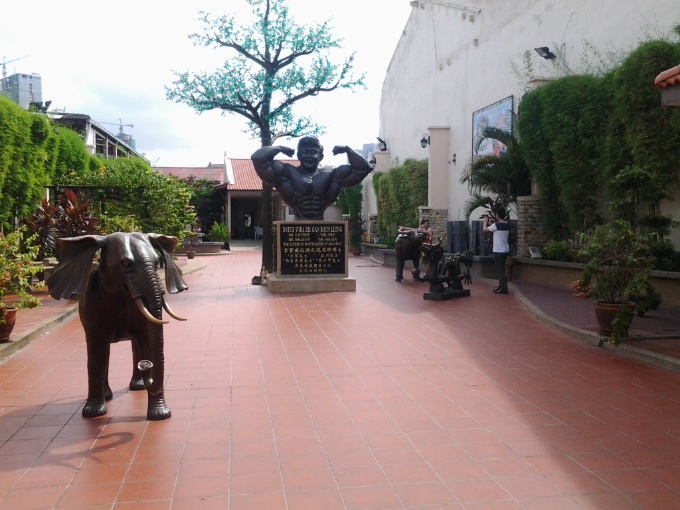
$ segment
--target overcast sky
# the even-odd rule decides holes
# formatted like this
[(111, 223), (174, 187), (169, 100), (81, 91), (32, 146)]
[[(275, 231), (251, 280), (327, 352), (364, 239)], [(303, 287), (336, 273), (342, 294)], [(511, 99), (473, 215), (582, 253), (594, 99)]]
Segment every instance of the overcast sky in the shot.
[[(198, 31), (200, 26), (196, 20), (200, 10), (218, 14), (251, 10), (244, 0), (200, 0), (181, 2), (153, 0), (120, 0), (113, 2), (94, 2), (90, 0), (33, 0), (27, 4), (20, 2), (4, 2), (0, 19), (0, 57), (6, 64), (7, 73), (41, 74), (43, 101), (52, 100), (51, 107), (88, 115), (116, 134), (121, 122), (125, 132), (133, 136), (138, 151), (144, 154), (154, 166), (205, 166), (209, 163), (222, 163), (225, 151), (228, 157), (245, 158), (259, 147), (259, 142), (242, 133), (247, 124), (241, 116), (207, 112), (199, 115), (187, 105), (166, 101), (164, 88), (174, 81), (173, 70), (213, 71), (227, 57), (227, 51), (193, 46), (187, 36)], [(327, 149), (325, 163), (334, 162), (329, 149), (338, 144), (360, 149), (364, 143), (375, 143), (379, 127), (379, 101), (385, 73), (411, 10), (408, 0), (287, 0), (294, 20), (299, 21), (332, 19), (334, 37), (343, 39), (343, 55), (356, 51), (355, 72), (366, 72), (367, 89), (353, 92), (337, 91), (304, 100), (298, 104), (319, 123), (326, 126), (326, 134), (319, 137)], [(280, 139), (277, 143), (295, 147), (295, 141)]]

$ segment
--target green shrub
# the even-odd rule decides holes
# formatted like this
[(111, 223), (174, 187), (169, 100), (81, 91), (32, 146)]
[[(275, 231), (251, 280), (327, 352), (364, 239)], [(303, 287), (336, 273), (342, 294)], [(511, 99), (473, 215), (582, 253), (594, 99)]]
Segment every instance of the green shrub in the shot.
[(419, 214), (418, 207), (428, 204), (428, 160), (421, 160), (407, 159), (403, 164), (395, 167), (384, 173), (375, 173), (373, 177), (373, 184), (376, 195), (378, 214), (378, 235), (389, 247), (393, 246), (399, 225), (419, 225)]
[(555, 240), (550, 240), (545, 243), (542, 249), (542, 255), (544, 259), (565, 262), (574, 262), (577, 258), (577, 252), (578, 250), (573, 240), (568, 239), (559, 241)]
[(225, 225), (217, 222), (214, 222), (209, 231), (207, 235), (207, 240), (214, 242), (225, 242), (230, 239), (230, 235)]

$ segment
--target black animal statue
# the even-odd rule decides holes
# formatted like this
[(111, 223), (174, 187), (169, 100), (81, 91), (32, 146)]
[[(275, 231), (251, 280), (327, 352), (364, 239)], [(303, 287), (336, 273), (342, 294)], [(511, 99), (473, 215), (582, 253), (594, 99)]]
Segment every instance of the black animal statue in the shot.
[(395, 281), (400, 283), (403, 278), (403, 271), (406, 260), (412, 261), (413, 267), (413, 271), (419, 273), (420, 255), (420, 249), (427, 237), (425, 233), (415, 230), (409, 230), (403, 233), (399, 233), (395, 241), (396, 271), (396, 276)]
[[(88, 361), (88, 396), (81, 414), (85, 417), (96, 417), (106, 414), (106, 403), (113, 396), (108, 379), (110, 344), (123, 340), (132, 340), (133, 370), (129, 390), (148, 390), (147, 420), (162, 420), (170, 418), (171, 412), (164, 400), (164, 344), (162, 310), (177, 320), (185, 320), (175, 315), (165, 302), (163, 286), (157, 271), (161, 261), (165, 269), (165, 284), (169, 293), (185, 291), (189, 286), (183, 281), (181, 270), (175, 265), (172, 254), (177, 242), (175, 237), (149, 233), (115, 233), (106, 236), (89, 235), (58, 240), (59, 265), (47, 280), (50, 295), (55, 299), (70, 298), (74, 295), (79, 295), (79, 313), (86, 337)], [(98, 263), (91, 263), (98, 250), (100, 254)]]
[(473, 253), (470, 249), (464, 253), (456, 253), (450, 256), (444, 257), (443, 239), (440, 238), (439, 242), (430, 245), (426, 244), (420, 247), (424, 254), (423, 262), (427, 268), (424, 276), (420, 276), (419, 270), (413, 269), (412, 273), (415, 279), (424, 283), (429, 283), (429, 291), (422, 296), (427, 300), (443, 300), (470, 295), (470, 289), (463, 289), (463, 283), (471, 284), (470, 270), (473, 262)]

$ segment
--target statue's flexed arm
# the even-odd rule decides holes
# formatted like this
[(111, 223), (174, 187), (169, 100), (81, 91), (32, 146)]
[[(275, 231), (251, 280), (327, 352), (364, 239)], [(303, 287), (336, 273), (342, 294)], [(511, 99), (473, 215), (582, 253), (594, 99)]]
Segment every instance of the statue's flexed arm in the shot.
[(277, 185), (283, 173), (284, 169), (283, 163), (274, 159), (277, 154), (282, 153), (291, 158), (294, 154), (294, 149), (283, 146), (265, 146), (255, 151), (251, 157), (255, 169), (259, 177), (266, 183), (273, 186)]
[(342, 187), (350, 187), (362, 181), (372, 170), (372, 168), (366, 159), (348, 146), (341, 146), (339, 145), (334, 147), (332, 151), (334, 155), (345, 153), (347, 156), (349, 164), (339, 166), (334, 173), (334, 181), (340, 183)]

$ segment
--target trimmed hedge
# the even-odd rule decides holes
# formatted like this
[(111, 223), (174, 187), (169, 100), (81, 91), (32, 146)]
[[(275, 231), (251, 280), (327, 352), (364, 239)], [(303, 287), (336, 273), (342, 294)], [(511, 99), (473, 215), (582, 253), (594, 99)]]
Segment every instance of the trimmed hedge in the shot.
[(672, 155), (680, 153), (680, 109), (663, 108), (660, 103), (660, 93), (654, 86), (655, 77), (661, 72), (674, 66), (680, 61), (680, 44), (666, 41), (651, 41), (642, 44), (616, 68), (604, 76), (568, 76), (554, 81), (524, 96), (519, 109), (518, 126), (527, 163), (538, 185), (545, 213), (545, 222), (551, 239), (565, 239), (573, 232), (589, 230), (606, 219), (624, 219), (634, 228), (641, 226), (658, 234), (661, 239), (668, 234), (672, 220), (659, 214), (661, 202), (672, 199), (672, 189), (680, 180), (680, 166)]

